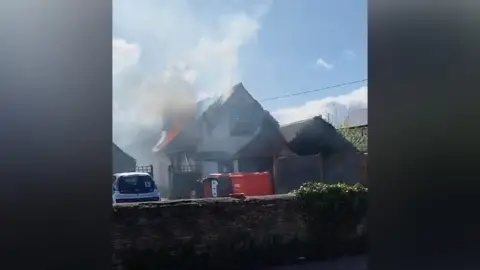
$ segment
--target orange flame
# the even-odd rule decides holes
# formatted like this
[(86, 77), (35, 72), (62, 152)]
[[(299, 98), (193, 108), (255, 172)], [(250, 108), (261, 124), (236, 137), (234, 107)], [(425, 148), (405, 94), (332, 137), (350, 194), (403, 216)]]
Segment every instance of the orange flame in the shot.
[(166, 138), (165, 139), (164, 144), (168, 144), (171, 141), (179, 134), (182, 129), (182, 125), (178, 124), (175, 124), (171, 131), (168, 133)]
[(176, 116), (169, 118), (173, 120), (173, 125), (167, 132), (166, 138), (162, 144), (163, 145), (165, 145), (171, 142), (174, 138), (178, 136), (183, 129), (186, 124), (190, 120), (194, 117), (196, 108), (196, 104), (193, 104), (193, 106), (189, 106), (189, 109), (179, 112), (178, 111), (172, 114)]

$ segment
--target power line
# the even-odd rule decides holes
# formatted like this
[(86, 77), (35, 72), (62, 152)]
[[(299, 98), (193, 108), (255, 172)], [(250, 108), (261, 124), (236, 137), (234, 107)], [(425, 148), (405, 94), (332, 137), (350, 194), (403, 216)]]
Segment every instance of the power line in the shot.
[(259, 102), (263, 102), (268, 101), (280, 99), (289, 97), (301, 95), (305, 94), (319, 91), (324, 90), (340, 87), (350, 85), (359, 83), (364, 82), (369, 80), (367, 79), (361, 79), (363, 80), (358, 80), (344, 83), (330, 86), (325, 87), (317, 89), (301, 92), (294, 93), (290, 94), (268, 98), (261, 100), (259, 100)]

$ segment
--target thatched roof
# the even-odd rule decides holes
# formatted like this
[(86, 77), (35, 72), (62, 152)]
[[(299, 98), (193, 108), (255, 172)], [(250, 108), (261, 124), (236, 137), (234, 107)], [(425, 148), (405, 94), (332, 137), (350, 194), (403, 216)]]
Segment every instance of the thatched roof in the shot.
[(313, 122), (313, 118), (309, 119), (303, 120), (295, 122), (285, 125), (281, 126), (280, 129), (281, 132), (286, 141), (288, 142), (292, 141), (305, 126)]
[(309, 155), (318, 154), (329, 155), (341, 152), (352, 151), (356, 151), (354, 146), (349, 142), (329, 123), (319, 116), (302, 122), (298, 122), (288, 125), (282, 127), (283, 133), (288, 146), (291, 151), (299, 155)]
[[(200, 113), (189, 123), (183, 129), (172, 141), (162, 147), (161, 152), (171, 152), (188, 149), (195, 149), (198, 155), (213, 155), (217, 157), (229, 158), (240, 155), (253, 155), (252, 153), (264, 154), (268, 152), (274, 151), (272, 143), (277, 145), (277, 141), (281, 139), (283, 144), (283, 139), (279, 131), (279, 126), (277, 121), (266, 111), (262, 108), (261, 104), (252, 97), (241, 83), (233, 87), (230, 94), (215, 101), (209, 101), (205, 109)], [(250, 120), (248, 122), (252, 126), (251, 132), (243, 133), (242, 135), (230, 136), (226, 134), (220, 135), (216, 133), (208, 134), (217, 128), (221, 129), (220, 133), (226, 132), (221, 128), (227, 121), (229, 126), (236, 126), (235, 123), (241, 123), (246, 119)], [(263, 145), (258, 144), (259, 141), (263, 142)], [(271, 136), (266, 139), (265, 136)], [(233, 116), (237, 115), (238, 119)]]
[(135, 159), (119, 147), (114, 143), (112, 141), (112, 152), (115, 158), (116, 155), (123, 155), (121, 156), (127, 157), (133, 160), (135, 160)]

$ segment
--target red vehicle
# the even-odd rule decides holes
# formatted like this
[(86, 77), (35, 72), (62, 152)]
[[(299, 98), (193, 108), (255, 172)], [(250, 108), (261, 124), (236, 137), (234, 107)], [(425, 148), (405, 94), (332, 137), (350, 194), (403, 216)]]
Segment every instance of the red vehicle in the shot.
[(206, 178), (202, 180), (204, 197), (208, 198), (215, 197), (229, 197), (229, 196), (241, 194), (245, 196), (255, 196), (272, 195), (274, 194), (274, 190), (272, 178), (269, 172), (257, 172), (253, 173), (215, 173), (211, 174)]

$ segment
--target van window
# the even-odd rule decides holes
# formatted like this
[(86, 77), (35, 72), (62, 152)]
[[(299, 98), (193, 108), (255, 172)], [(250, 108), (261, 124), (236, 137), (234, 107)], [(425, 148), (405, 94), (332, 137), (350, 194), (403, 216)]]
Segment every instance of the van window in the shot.
[(128, 194), (133, 193), (145, 193), (152, 192), (157, 188), (151, 176), (145, 175), (135, 175), (133, 176), (127, 176), (119, 177), (117, 181), (117, 185), (119, 193), (124, 193)]

